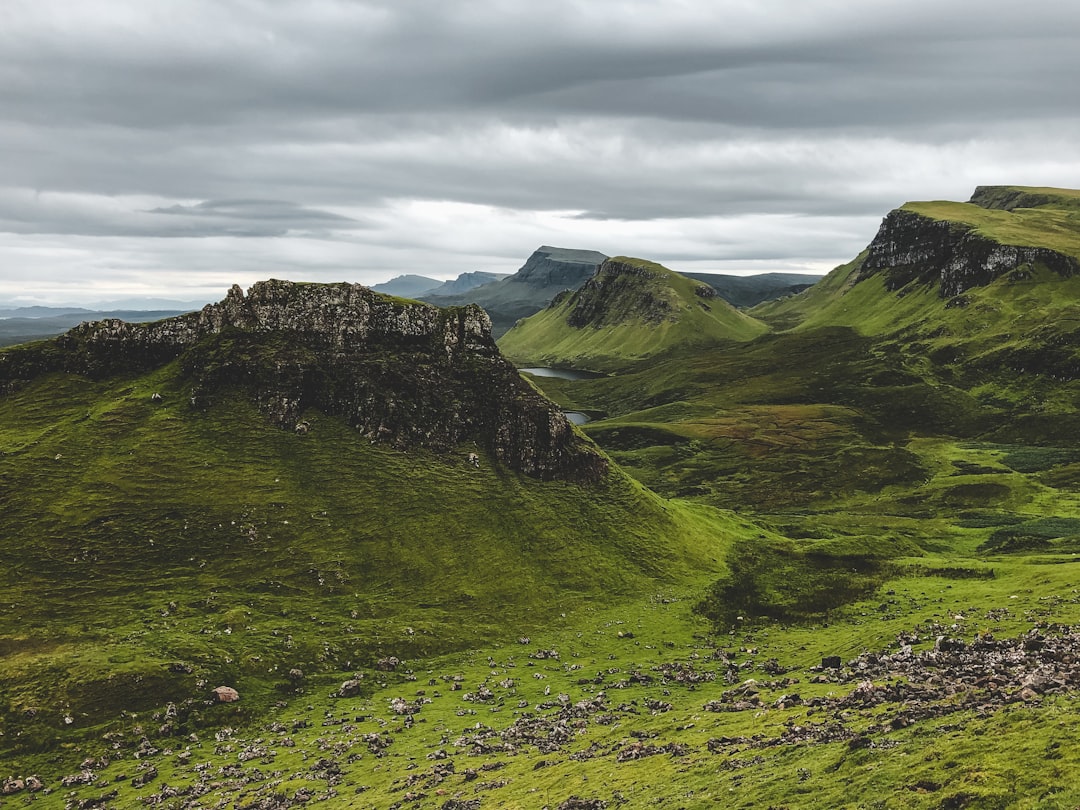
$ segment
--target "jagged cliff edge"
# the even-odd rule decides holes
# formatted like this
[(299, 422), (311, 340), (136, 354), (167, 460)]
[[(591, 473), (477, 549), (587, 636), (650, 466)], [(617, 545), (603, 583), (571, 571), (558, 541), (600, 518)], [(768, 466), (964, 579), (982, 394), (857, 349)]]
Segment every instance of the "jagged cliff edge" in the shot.
[[(1075, 257), (1048, 248), (1005, 244), (982, 234), (973, 225), (944, 219), (935, 219), (901, 207), (887, 214), (869, 247), (858, 274), (859, 280), (883, 273), (886, 288), (894, 292), (913, 282), (924, 283), (940, 282), (939, 294), (943, 298), (952, 298), (975, 287), (986, 286), (1002, 275), (1041, 265), (1064, 278), (1080, 274), (1080, 264)], [(970, 202), (981, 207), (1010, 210), (995, 201), (991, 206), (993, 187), (979, 187)], [(1040, 199), (1027, 195), (1029, 201)]]
[(98, 379), (116, 375), (142, 373), (177, 360), (187, 391), (187, 406), (208, 411), (225, 391), (240, 389), (276, 424), (291, 431), (309, 408), (340, 417), (372, 441), (406, 449), (414, 445), (447, 452), (466, 442), (475, 442), (511, 468), (537, 478), (595, 482), (607, 472), (608, 462), (592, 443), (577, 433), (558, 407), (534, 390), (498, 352), (486, 313), (476, 305), (441, 309), (432, 305), (382, 296), (359, 284), (311, 284), (274, 280), (257, 282), (246, 294), (235, 284), (224, 300), (194, 313), (147, 324), (110, 320), (82, 324), (60, 337), (0, 352), (0, 392), (8, 392), (45, 373), (68, 372)]

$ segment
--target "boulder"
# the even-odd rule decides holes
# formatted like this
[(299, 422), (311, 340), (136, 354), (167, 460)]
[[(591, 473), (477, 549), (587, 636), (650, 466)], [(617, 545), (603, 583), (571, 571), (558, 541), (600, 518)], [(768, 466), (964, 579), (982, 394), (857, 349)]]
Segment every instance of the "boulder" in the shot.
[(228, 703), (235, 702), (240, 700), (240, 696), (237, 690), (228, 686), (219, 686), (212, 690), (212, 694), (217, 702), (222, 703)]

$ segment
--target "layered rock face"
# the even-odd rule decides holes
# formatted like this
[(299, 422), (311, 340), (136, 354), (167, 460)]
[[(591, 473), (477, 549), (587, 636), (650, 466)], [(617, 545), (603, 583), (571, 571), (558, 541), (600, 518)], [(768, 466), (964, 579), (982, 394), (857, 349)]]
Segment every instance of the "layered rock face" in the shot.
[(883, 273), (887, 289), (895, 291), (914, 281), (925, 283), (940, 281), (940, 296), (949, 299), (972, 288), (987, 285), (997, 278), (1023, 266), (1042, 265), (1065, 278), (1080, 272), (1080, 265), (1074, 258), (1046, 248), (1005, 245), (981, 235), (971, 226), (961, 223), (933, 219), (905, 209), (897, 209), (887, 215), (868, 250), (860, 272), (860, 279)]
[(44, 373), (60, 371), (97, 378), (146, 372), (178, 359), (190, 406), (211, 411), (216, 398), (237, 389), (251, 397), (268, 417), (283, 428), (294, 429), (308, 408), (341, 417), (373, 442), (384, 442), (403, 449), (415, 445), (446, 451), (466, 441), (480, 444), (511, 468), (542, 479), (596, 480), (607, 472), (607, 459), (587, 440), (578, 435), (559, 409), (525, 382), (494, 345), (489, 318), (478, 305), (443, 309), (427, 304), (396, 301), (354, 284), (304, 284), (269, 280), (255, 284), (246, 295), (235, 285), (224, 300), (191, 314), (146, 325), (113, 320), (86, 323), (53, 340), (0, 352), (0, 390), (9, 390)]

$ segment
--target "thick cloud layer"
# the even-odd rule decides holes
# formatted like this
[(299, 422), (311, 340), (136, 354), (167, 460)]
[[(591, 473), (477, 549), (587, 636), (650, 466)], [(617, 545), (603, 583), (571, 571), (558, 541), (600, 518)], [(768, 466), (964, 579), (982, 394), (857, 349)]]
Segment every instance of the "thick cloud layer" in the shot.
[(552, 1), (494, 0), (442, 4), (431, 0), (178, 0), (166, 4), (127, 0), (7, 0), (0, 11), (0, 301), (88, 301), (131, 294), (216, 299), (231, 282), (246, 284), (266, 276), (373, 283), (406, 271), (447, 278), (468, 270), (512, 271), (541, 243), (645, 256), (682, 269), (719, 271), (824, 270), (858, 253), (887, 211), (908, 199), (965, 198), (978, 183), (1080, 186), (1078, 6), (1062, 2), (1018, 4), (987, 0), (882, 0), (860, 4), (821, 0)]

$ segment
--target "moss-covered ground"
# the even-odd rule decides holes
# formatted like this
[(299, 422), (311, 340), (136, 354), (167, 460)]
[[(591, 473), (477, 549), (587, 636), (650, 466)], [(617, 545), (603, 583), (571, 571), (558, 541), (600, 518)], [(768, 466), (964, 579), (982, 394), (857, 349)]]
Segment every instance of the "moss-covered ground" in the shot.
[[(1007, 639), (1038, 627), (1080, 620), (1080, 594), (1074, 585), (1074, 564), (1044, 557), (980, 563), (994, 578), (968, 578), (944, 567), (939, 575), (894, 578), (869, 600), (848, 605), (823, 621), (788, 626), (766, 621), (720, 633), (694, 612), (698, 588), (657, 588), (616, 607), (586, 607), (553, 618), (521, 640), (443, 656), (405, 660), (393, 673), (364, 668), (347, 676), (308, 678), (281, 694), (279, 703), (254, 722), (227, 704), (207, 709), (215, 724), (192, 734), (159, 735), (167, 711), (133, 713), (108, 739), (83, 742), (37, 765), (51, 777), (52, 794), (39, 796), (35, 806), (58, 807), (104, 799), (107, 806), (285, 807), (285, 799), (354, 808), (556, 807), (573, 797), (604, 802), (606, 807), (873, 808), (1007, 807), (1070, 808), (1080, 800), (1074, 776), (1080, 760), (1073, 738), (1080, 729), (1072, 693), (1011, 699), (993, 711), (980, 704), (976, 686), (938, 704), (941, 713), (893, 728), (889, 723), (905, 705), (827, 708), (866, 684), (822, 674), (821, 658), (838, 655), (845, 663), (865, 652), (894, 652), (914, 635), (914, 652), (928, 651), (939, 633), (971, 641), (980, 633)], [(342, 677), (362, 676), (360, 694), (336, 698)], [(755, 697), (753, 706), (722, 711), (734, 693)], [(59, 762), (64, 775), (90, 784), (57, 785)], [(877, 679), (874, 687), (889, 688), (896, 679)]]

